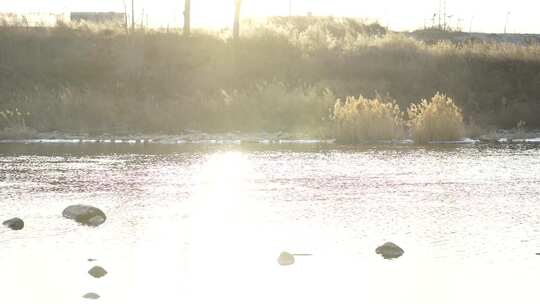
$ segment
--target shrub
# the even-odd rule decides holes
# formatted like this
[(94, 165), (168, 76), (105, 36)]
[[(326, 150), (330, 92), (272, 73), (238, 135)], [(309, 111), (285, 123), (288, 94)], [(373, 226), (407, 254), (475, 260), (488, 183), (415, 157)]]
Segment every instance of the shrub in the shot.
[(460, 108), (454, 103), (452, 99), (443, 94), (437, 93), (429, 102), (424, 99), (418, 104), (411, 104), (407, 112), (409, 120), (408, 124), (411, 130), (414, 140), (418, 143), (426, 143), (432, 141), (445, 141), (458, 140), (462, 138), (464, 133), (464, 125), (462, 112)]
[(334, 118), (336, 125), (336, 138), (339, 142), (350, 143), (356, 143), (368, 140), (388, 140), (397, 138), (401, 136), (403, 128), (403, 115), (395, 101), (387, 97), (383, 98), (379, 96), (373, 99), (364, 98), (362, 95), (357, 98), (348, 96), (345, 102), (339, 100), (335, 103), (334, 110)]

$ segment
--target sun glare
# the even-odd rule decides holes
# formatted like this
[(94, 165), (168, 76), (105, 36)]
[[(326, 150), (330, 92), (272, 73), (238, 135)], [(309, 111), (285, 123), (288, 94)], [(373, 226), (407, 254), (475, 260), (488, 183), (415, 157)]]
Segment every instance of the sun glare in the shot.
[[(235, 4), (234, 0), (199, 0), (191, 2), (191, 19), (193, 27), (212, 28), (218, 28), (231, 27), (234, 19), (234, 10)], [(150, 26), (173, 27), (181, 26), (183, 21), (183, 1), (162, 0), (148, 1), (150, 0), (139, 1), (139, 6), (135, 11), (141, 11), (141, 14), (148, 15), (148, 22)], [(258, 18), (273, 15), (280, 15), (284, 16), (289, 14), (289, 6), (287, 0), (283, 0), (275, 2), (269, 2), (254, 0), (248, 1), (244, 0), (242, 4), (242, 18)]]

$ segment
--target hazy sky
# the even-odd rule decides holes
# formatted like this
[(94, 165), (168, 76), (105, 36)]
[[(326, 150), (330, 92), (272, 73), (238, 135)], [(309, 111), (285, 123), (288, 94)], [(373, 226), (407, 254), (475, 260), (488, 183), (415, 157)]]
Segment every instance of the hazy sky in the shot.
[[(292, 14), (304, 15), (311, 11), (314, 15), (353, 16), (372, 20), (376, 20), (392, 29), (403, 30), (409, 30), (423, 27), (424, 23), (430, 24), (433, 14), (438, 11), (439, 0), (415, 0), (401, 1), (379, 0), (372, 1), (352, 0), (292, 0)], [(460, 23), (463, 30), (468, 31), (471, 26), (473, 31), (494, 32), (503, 32), (508, 11), (508, 26), (509, 32), (517, 32), (540, 33), (540, 0), (519, 0), (507, 1), (481, 0), (446, 0), (447, 15), (453, 15), (449, 21), (453, 27)], [(0, 2), (0, 11), (53, 12), (85, 11), (103, 11), (114, 10), (123, 11), (123, 0), (5, 0)], [(225, 26), (231, 23), (233, 12), (234, 0), (192, 0), (193, 22), (195, 26)], [(165, 25), (176, 25), (181, 23), (182, 19), (181, 14), (184, 0), (135, 0), (137, 15), (141, 15), (143, 8), (151, 23)], [(243, 16), (289, 15), (289, 0), (244, 0)], [(129, 4), (132, 0), (125, 0)]]

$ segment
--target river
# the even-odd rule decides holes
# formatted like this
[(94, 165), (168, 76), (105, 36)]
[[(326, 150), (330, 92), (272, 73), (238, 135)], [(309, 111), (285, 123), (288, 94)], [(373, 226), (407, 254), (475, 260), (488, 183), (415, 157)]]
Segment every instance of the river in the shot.
[[(90, 291), (102, 296), (95, 303), (424, 303), (538, 303), (540, 294), (540, 206), (540, 147), (533, 145), (456, 145), (426, 146), (398, 145), (354, 147), (309, 144), (299, 145), (96, 144), (0, 144), (0, 221), (17, 216), (25, 220), (24, 230), (12, 231), (0, 226), (0, 303), (89, 303), (81, 296)], [(62, 217), (62, 209), (72, 204), (87, 204), (101, 208), (108, 216), (106, 223), (96, 228), (82, 226)], [(375, 254), (375, 247), (392, 240), (406, 252), (400, 259), (386, 260)], [(276, 260), (281, 251), (310, 254), (297, 257), (294, 265), (283, 267)], [(101, 279), (92, 278), (87, 272), (95, 264), (103, 267), (110, 273)]]

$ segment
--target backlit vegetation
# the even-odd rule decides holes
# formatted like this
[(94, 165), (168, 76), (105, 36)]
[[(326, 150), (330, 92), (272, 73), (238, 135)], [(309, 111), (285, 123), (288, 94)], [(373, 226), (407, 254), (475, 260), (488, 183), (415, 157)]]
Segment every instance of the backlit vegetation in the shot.
[[(53, 28), (4, 25), (0, 34), (0, 109), (19, 109), (21, 113), (33, 113), (25, 121), (26, 126), (41, 131), (61, 131), (95, 133), (160, 132), (177, 133), (189, 128), (214, 132), (273, 130), (315, 130), (332, 129), (334, 124), (328, 122), (336, 97), (364, 95), (366, 100), (376, 99), (376, 92), (387, 93), (396, 99), (396, 106), (406, 110), (410, 103), (441, 90), (455, 98), (469, 124), (471, 119), (478, 125), (511, 128), (522, 120), (531, 128), (540, 127), (540, 48), (539, 44), (521, 45), (476, 42), (456, 44), (445, 42), (427, 44), (402, 34), (392, 32), (377, 24), (366, 24), (354, 19), (307, 17), (281, 17), (259, 22), (246, 21), (242, 28), (242, 35), (236, 44), (232, 42), (228, 31), (213, 32), (193, 31), (191, 37), (183, 37), (179, 30), (141, 30), (128, 35), (122, 27), (61, 24)], [(395, 137), (385, 130), (377, 136), (371, 131), (358, 137)]]
[(400, 138), (403, 134), (403, 115), (395, 101), (379, 97), (372, 99), (368, 99), (361, 96), (357, 98), (353, 97), (348, 97), (345, 102), (338, 100), (335, 105), (334, 110), (334, 117), (336, 125), (336, 139), (341, 142), (348, 143), (357, 143), (365, 141), (380, 140), (388, 140)]
[(7, 109), (0, 111), (0, 129), (5, 137), (9, 135), (12, 138), (24, 137), (33, 133), (33, 130), (27, 127), (26, 122), (26, 118), (30, 116), (30, 113), (21, 113), (17, 107), (13, 110)]
[(260, 83), (246, 90), (222, 91), (220, 95), (215, 97), (207, 104), (207, 108), (203, 109), (203, 113), (212, 113), (211, 117), (201, 117), (201, 121), (212, 120), (214, 130), (257, 131), (299, 131), (305, 133), (319, 133), (330, 124), (330, 110), (336, 98), (329, 90), (308, 86), (287, 87), (285, 84), (278, 82)]
[(414, 139), (416, 143), (426, 143), (432, 141), (452, 141), (462, 139), (464, 132), (463, 114), (460, 108), (456, 106), (452, 99), (442, 94), (438, 93), (429, 101), (424, 99), (418, 104), (411, 104), (407, 112), (409, 119), (408, 123)]
[(25, 117), (27, 117), (31, 114), (27, 113), (21, 113), (16, 107), (15, 110), (11, 110), (7, 109), (2, 111), (0, 111), (0, 121), (4, 128), (16, 128), (25, 129), (26, 127)]

